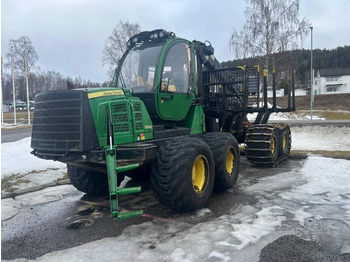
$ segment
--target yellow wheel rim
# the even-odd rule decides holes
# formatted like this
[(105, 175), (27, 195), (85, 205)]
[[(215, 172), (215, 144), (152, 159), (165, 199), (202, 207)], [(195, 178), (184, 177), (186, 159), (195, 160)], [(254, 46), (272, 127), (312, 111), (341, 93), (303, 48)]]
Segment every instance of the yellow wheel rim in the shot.
[(284, 133), (283, 136), (283, 149), (284, 151), (287, 147), (287, 143), (288, 139), (287, 137), (287, 133)]
[(273, 156), (276, 152), (276, 137), (274, 136), (272, 136), (271, 143), (271, 152)]
[(207, 183), (208, 169), (208, 164), (206, 158), (203, 156), (198, 156), (195, 161), (193, 165), (192, 172), (192, 183), (194, 191), (198, 194), (202, 193), (205, 188)]
[(234, 169), (234, 165), (235, 157), (233, 152), (234, 152), (232, 148), (229, 148), (228, 152), (227, 150), (226, 159), (226, 169), (227, 173), (231, 176), (233, 173)]

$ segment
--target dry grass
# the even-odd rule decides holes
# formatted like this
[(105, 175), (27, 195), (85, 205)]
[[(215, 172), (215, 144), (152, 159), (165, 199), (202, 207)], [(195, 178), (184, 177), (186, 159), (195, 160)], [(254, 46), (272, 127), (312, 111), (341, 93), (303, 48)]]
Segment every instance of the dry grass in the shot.
[[(17, 126), (9, 127), (0, 129), (3, 131), (8, 130), (21, 129), (31, 127), (31, 125), (28, 125), (28, 120), (27, 122), (28, 116), (28, 115), (26, 111), (17, 111), (16, 114)], [(13, 124), (14, 122), (14, 112), (5, 112), (3, 113), (4, 119), (4, 123), (9, 124)], [(30, 121), (32, 124), (33, 120), (33, 112), (31, 112), (30, 115)]]
[[(326, 120), (350, 120), (350, 111), (338, 111), (320, 110), (314, 110), (312, 114), (322, 118), (323, 118)], [(294, 114), (310, 115), (310, 110), (298, 110), (294, 112), (296, 113)]]
[(16, 174), (16, 175), (9, 176), (2, 179), (1, 180), (1, 191), (8, 192), (13, 192), (19, 188), (18, 185), (21, 184), (26, 184), (31, 182), (31, 181), (27, 179), (23, 179), (23, 175)]
[(293, 156), (304, 155), (310, 154), (321, 155), (327, 157), (337, 158), (341, 159), (345, 159), (350, 160), (350, 151), (333, 151), (317, 150), (313, 151), (299, 150), (292, 150), (290, 154)]
[(57, 182), (62, 181), (68, 179), (69, 179), (68, 176), (67, 172), (63, 173), (62, 172), (63, 176), (60, 178), (59, 178), (56, 180)]
[[(321, 95), (315, 95), (315, 98), (313, 106), (313, 110), (326, 110), (335, 111), (337, 110), (350, 111), (350, 92), (345, 94), (341, 94)], [(296, 106), (296, 110), (310, 110), (310, 96), (295, 96)], [(277, 105), (284, 108), (287, 106), (287, 96), (282, 97), (277, 97)], [(272, 104), (272, 97), (267, 100)]]
[[(27, 111), (23, 112), (25, 111), (16, 111), (16, 118), (19, 119), (27, 119), (28, 113), (27, 115)], [(3, 113), (4, 117), (4, 120), (13, 120), (14, 118), (14, 112), (5, 112)], [(33, 112), (30, 112), (30, 117), (32, 120), (33, 116)]]
[(328, 111), (315, 111), (315, 115), (316, 114), (321, 117), (325, 118), (327, 120), (350, 120), (350, 112), (346, 112)]

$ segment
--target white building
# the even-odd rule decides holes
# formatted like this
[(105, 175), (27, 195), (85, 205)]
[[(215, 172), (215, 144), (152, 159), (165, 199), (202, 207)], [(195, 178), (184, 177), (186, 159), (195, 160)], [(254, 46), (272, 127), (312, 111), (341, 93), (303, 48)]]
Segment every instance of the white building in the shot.
[(318, 70), (317, 75), (314, 79), (314, 94), (331, 94), (346, 93), (350, 93), (350, 67), (348, 68), (338, 68), (322, 69)]
[(305, 89), (295, 89), (295, 96), (306, 96), (307, 94), (307, 90)]
[[(273, 88), (272, 86), (268, 86), (267, 89), (267, 97), (272, 98), (273, 96)], [(276, 89), (276, 97), (283, 97), (284, 95), (284, 89)], [(260, 92), (260, 97), (263, 97), (264, 95), (264, 93), (262, 92)]]
[[(307, 90), (303, 89), (295, 89), (295, 96), (303, 96), (307, 95)], [(285, 94), (284, 89), (276, 89), (276, 97), (283, 97)], [(273, 88), (269, 86), (267, 90), (267, 96), (268, 98), (272, 98), (273, 96)], [(263, 97), (263, 92), (260, 92), (260, 97)], [(292, 95), (292, 92), (291, 93)]]

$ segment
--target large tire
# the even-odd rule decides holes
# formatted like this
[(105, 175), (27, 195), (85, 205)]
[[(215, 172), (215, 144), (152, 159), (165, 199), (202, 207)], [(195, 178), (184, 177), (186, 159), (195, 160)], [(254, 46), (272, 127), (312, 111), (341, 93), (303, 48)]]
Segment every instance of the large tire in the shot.
[(279, 148), (280, 146), (279, 153), (281, 158), (287, 158), (289, 155), (291, 148), (291, 133), (290, 126), (286, 125), (285, 126), (281, 132), (280, 143)]
[[(90, 195), (97, 196), (102, 195), (106, 195), (109, 193), (107, 173), (96, 172), (79, 167), (67, 164), (67, 173), (72, 185), (79, 190)], [(118, 173), (118, 187), (124, 178), (124, 176), (122, 173)]]
[(231, 134), (215, 132), (206, 134), (201, 137), (209, 146), (212, 152), (214, 158), (215, 166), (215, 178), (214, 189), (222, 191), (230, 188), (235, 185), (239, 175), (240, 167), (240, 155), (238, 143), (236, 139)]
[(207, 202), (211, 195), (213, 188), (215, 176), (213, 156), (208, 145), (201, 139), (194, 137), (180, 137), (166, 140), (158, 149), (158, 158), (152, 166), (151, 179), (152, 188), (155, 195), (159, 202), (163, 204), (169, 208), (179, 212), (183, 212), (195, 210), (203, 207)]

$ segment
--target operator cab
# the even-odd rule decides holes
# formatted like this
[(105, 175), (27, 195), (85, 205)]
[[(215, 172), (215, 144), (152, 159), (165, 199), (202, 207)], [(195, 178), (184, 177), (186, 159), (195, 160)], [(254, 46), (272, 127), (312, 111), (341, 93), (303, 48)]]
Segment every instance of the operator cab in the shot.
[(157, 122), (166, 121), (179, 121), (185, 118), (189, 110), (191, 104), (194, 98), (195, 81), (193, 77), (193, 71), (196, 67), (192, 63), (194, 60), (194, 50), (192, 42), (176, 37), (174, 33), (170, 33), (163, 30), (156, 30), (149, 32), (143, 32), (131, 38), (128, 42), (128, 49), (122, 58), (116, 73), (116, 86), (129, 89), (132, 94), (140, 98), (144, 103), (152, 119)]

